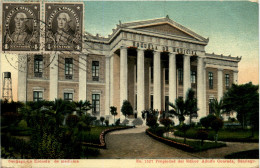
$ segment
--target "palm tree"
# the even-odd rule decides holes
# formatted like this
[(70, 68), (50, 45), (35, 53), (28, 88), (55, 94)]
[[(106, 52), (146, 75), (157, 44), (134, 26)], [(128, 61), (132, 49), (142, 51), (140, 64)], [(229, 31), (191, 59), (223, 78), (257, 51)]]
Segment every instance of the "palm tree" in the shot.
[(175, 106), (173, 103), (169, 102), (169, 106), (173, 108), (170, 111), (169, 109), (169, 113), (175, 115), (179, 120), (180, 125), (182, 125), (185, 119), (184, 115), (185, 113), (185, 103), (182, 97), (180, 97), (176, 99), (175, 102)]
[(197, 107), (197, 99), (195, 97), (195, 92), (194, 90), (190, 88), (190, 90), (189, 88), (186, 95), (185, 106), (185, 115), (188, 115), (190, 119), (190, 125), (191, 123), (192, 118), (197, 116), (197, 112), (199, 109)]
[(84, 101), (80, 100), (79, 102), (75, 102), (76, 110), (76, 111), (79, 116), (83, 116), (81, 115), (84, 114), (86, 115), (86, 112), (91, 109), (91, 103), (88, 101)]
[(210, 103), (211, 106), (213, 110), (214, 114), (217, 118), (221, 119), (221, 116), (223, 108), (223, 101), (221, 98), (219, 102), (217, 99), (213, 99)]

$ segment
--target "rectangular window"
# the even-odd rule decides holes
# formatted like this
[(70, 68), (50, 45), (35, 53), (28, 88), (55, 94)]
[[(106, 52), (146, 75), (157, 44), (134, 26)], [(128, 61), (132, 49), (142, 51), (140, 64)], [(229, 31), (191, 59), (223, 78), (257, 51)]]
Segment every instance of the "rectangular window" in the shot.
[(33, 91), (33, 101), (39, 101), (43, 100), (43, 92), (41, 91)]
[(191, 83), (194, 84), (196, 83), (196, 71), (191, 71)]
[(35, 55), (34, 58), (34, 76), (37, 77), (42, 77), (43, 67), (43, 56), (41, 55)]
[(72, 79), (73, 71), (73, 59), (71, 58), (65, 58), (65, 78), (68, 79)]
[(229, 89), (229, 87), (230, 83), (229, 85), (230, 81), (229, 74), (225, 74), (225, 83), (226, 89)]
[(73, 93), (64, 93), (64, 100), (67, 101), (71, 101), (69, 102), (73, 101)]
[(169, 69), (167, 67), (165, 70), (165, 83), (168, 84), (169, 84)]
[(153, 95), (150, 95), (150, 108), (153, 109)]
[(211, 72), (209, 72), (209, 89), (213, 89), (213, 73)]
[(180, 68), (178, 70), (178, 79), (179, 85), (183, 85), (183, 70), (184, 69)]
[(210, 98), (209, 101), (209, 114), (213, 114), (214, 113), (212, 105), (212, 103), (214, 99), (212, 98)]
[(99, 61), (92, 61), (92, 80), (95, 81), (99, 81)]
[(100, 111), (100, 94), (92, 94), (92, 112), (95, 113), (99, 113)]

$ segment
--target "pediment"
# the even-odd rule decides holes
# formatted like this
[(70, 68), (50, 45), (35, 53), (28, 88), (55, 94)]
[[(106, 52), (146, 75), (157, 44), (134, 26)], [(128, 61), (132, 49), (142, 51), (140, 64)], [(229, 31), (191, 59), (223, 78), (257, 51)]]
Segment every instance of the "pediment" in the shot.
[(171, 25), (167, 23), (162, 23), (164, 24), (154, 25), (147, 26), (135, 28), (136, 30), (147, 31), (156, 33), (160, 33), (164, 34), (173, 35), (181, 36), (183, 37), (190, 38), (198, 40), (199, 39), (193, 38), (195, 37), (191, 35)]

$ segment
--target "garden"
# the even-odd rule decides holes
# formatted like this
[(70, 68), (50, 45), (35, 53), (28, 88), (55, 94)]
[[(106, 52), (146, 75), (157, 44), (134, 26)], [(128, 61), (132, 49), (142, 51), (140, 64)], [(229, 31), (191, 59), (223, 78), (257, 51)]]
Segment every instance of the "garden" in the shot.
[[(76, 159), (94, 157), (99, 154), (99, 148), (105, 148), (105, 134), (112, 130), (131, 128), (130, 126), (120, 125), (120, 119), (116, 120), (113, 124), (109, 124), (109, 121), (103, 117), (98, 118), (88, 112), (91, 108), (91, 104), (87, 101), (71, 102), (60, 99), (56, 99), (55, 101), (49, 101), (27, 102), (25, 104), (20, 102), (8, 102), (7, 100), (1, 101), (1, 143), (2, 141), (1, 150), (1, 157), (6, 158), (19, 159), (17, 158), (28, 159)], [(115, 117), (117, 114), (116, 109), (111, 107), (111, 112)]]
[[(193, 123), (192, 119), (197, 117), (197, 111), (199, 110), (197, 107), (197, 100), (195, 97), (195, 92), (191, 89), (188, 90), (185, 101), (182, 97), (176, 99), (175, 104), (169, 103), (171, 109), (168, 111), (159, 112), (154, 110), (147, 111), (143, 111), (142, 119), (146, 119), (146, 124), (150, 127), (145, 131), (148, 135), (164, 143), (186, 151), (195, 152), (227, 146), (225, 142), (259, 142), (259, 99), (258, 86), (251, 85), (252, 83), (241, 85), (233, 85), (225, 94), (221, 100), (214, 99), (210, 104), (212, 109), (212, 113), (200, 119), (198, 123)], [(228, 114), (235, 111), (237, 112), (237, 118), (229, 118), (228, 121), (224, 121), (222, 114)], [(246, 152), (236, 153), (228, 157), (244, 156)], [(174, 117), (178, 119), (179, 123), (177, 126), (173, 121)], [(253, 153), (257, 153), (255, 149)], [(187, 119), (188, 117), (188, 121), (184, 121)], [(257, 158), (255, 155), (253, 158)]]

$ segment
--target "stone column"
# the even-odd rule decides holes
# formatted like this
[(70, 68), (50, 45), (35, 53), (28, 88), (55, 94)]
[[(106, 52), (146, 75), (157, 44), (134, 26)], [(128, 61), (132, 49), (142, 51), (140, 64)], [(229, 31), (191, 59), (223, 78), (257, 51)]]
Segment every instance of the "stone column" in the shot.
[[(169, 53), (169, 102), (173, 103), (174, 105), (175, 103), (175, 101), (177, 97), (176, 82), (176, 53)], [(173, 107), (169, 107), (170, 109)]]
[(127, 89), (128, 87), (127, 82), (128, 76), (127, 78), (128, 73), (127, 71), (128, 67), (127, 60), (127, 48), (123, 46), (120, 49), (120, 109), (121, 109), (123, 102), (123, 101), (128, 99), (128, 94)]
[(50, 56), (50, 60), (53, 60), (52, 64), (51, 62), (50, 71), (50, 83), (49, 88), (50, 86), (49, 91), (50, 89), (49, 95), (50, 93), (49, 97), (51, 97), (48, 99), (53, 100), (54, 100), (58, 98), (58, 54), (53, 54)]
[(204, 108), (204, 104), (203, 104), (206, 100), (205, 101), (204, 90), (206, 86), (205, 86), (203, 75), (204, 77), (204, 64), (203, 60), (204, 61), (202, 57), (198, 57), (197, 60), (197, 106), (199, 109), (198, 114), (198, 118), (200, 118), (204, 116), (206, 116), (206, 112)]
[(234, 84), (238, 84), (238, 70), (234, 70), (233, 73), (233, 82)]
[(218, 71), (218, 80), (217, 78), (218, 82), (218, 102), (223, 96), (223, 69), (219, 68)]
[(191, 88), (191, 84), (190, 77), (191, 79), (190, 72), (190, 55), (184, 55), (183, 58), (184, 56), (183, 61), (183, 71), (184, 69), (183, 73), (184, 77), (182, 78), (184, 79), (183, 84), (183, 95), (185, 101), (186, 98), (186, 94), (189, 88)]
[(137, 52), (137, 111), (140, 115), (142, 110), (143, 111), (145, 108), (145, 94), (144, 96), (145, 90), (145, 85), (144, 87), (145, 82), (144, 77), (145, 79), (144, 72), (144, 49), (138, 49)]
[(87, 97), (86, 98), (87, 92), (87, 63), (86, 59), (87, 61), (87, 56), (85, 55), (79, 55), (79, 63), (80, 61), (79, 68), (79, 101), (82, 100), (82, 101), (86, 101)]
[(105, 76), (106, 85), (105, 90), (105, 115), (109, 115), (110, 113), (110, 58), (108, 55), (106, 58)]
[(27, 101), (27, 56), (25, 55), (20, 55), (19, 53), (18, 58), (18, 89), (17, 87), (18, 93), (17, 91), (18, 95), (18, 101), (25, 102)]
[(153, 67), (154, 73), (153, 72), (154, 76), (153, 89), (154, 94), (153, 97), (154, 109), (157, 110), (157, 108), (160, 112), (161, 108), (161, 63), (160, 52), (156, 51), (154, 51), (154, 56), (153, 63), (154, 69)]
[(110, 58), (110, 106), (114, 106), (113, 101), (114, 89), (113, 91), (114, 87), (113, 88), (114, 85), (114, 77), (113, 79), (114, 76), (113, 71), (114, 73), (113, 67), (114, 69), (114, 58), (113, 54)]

